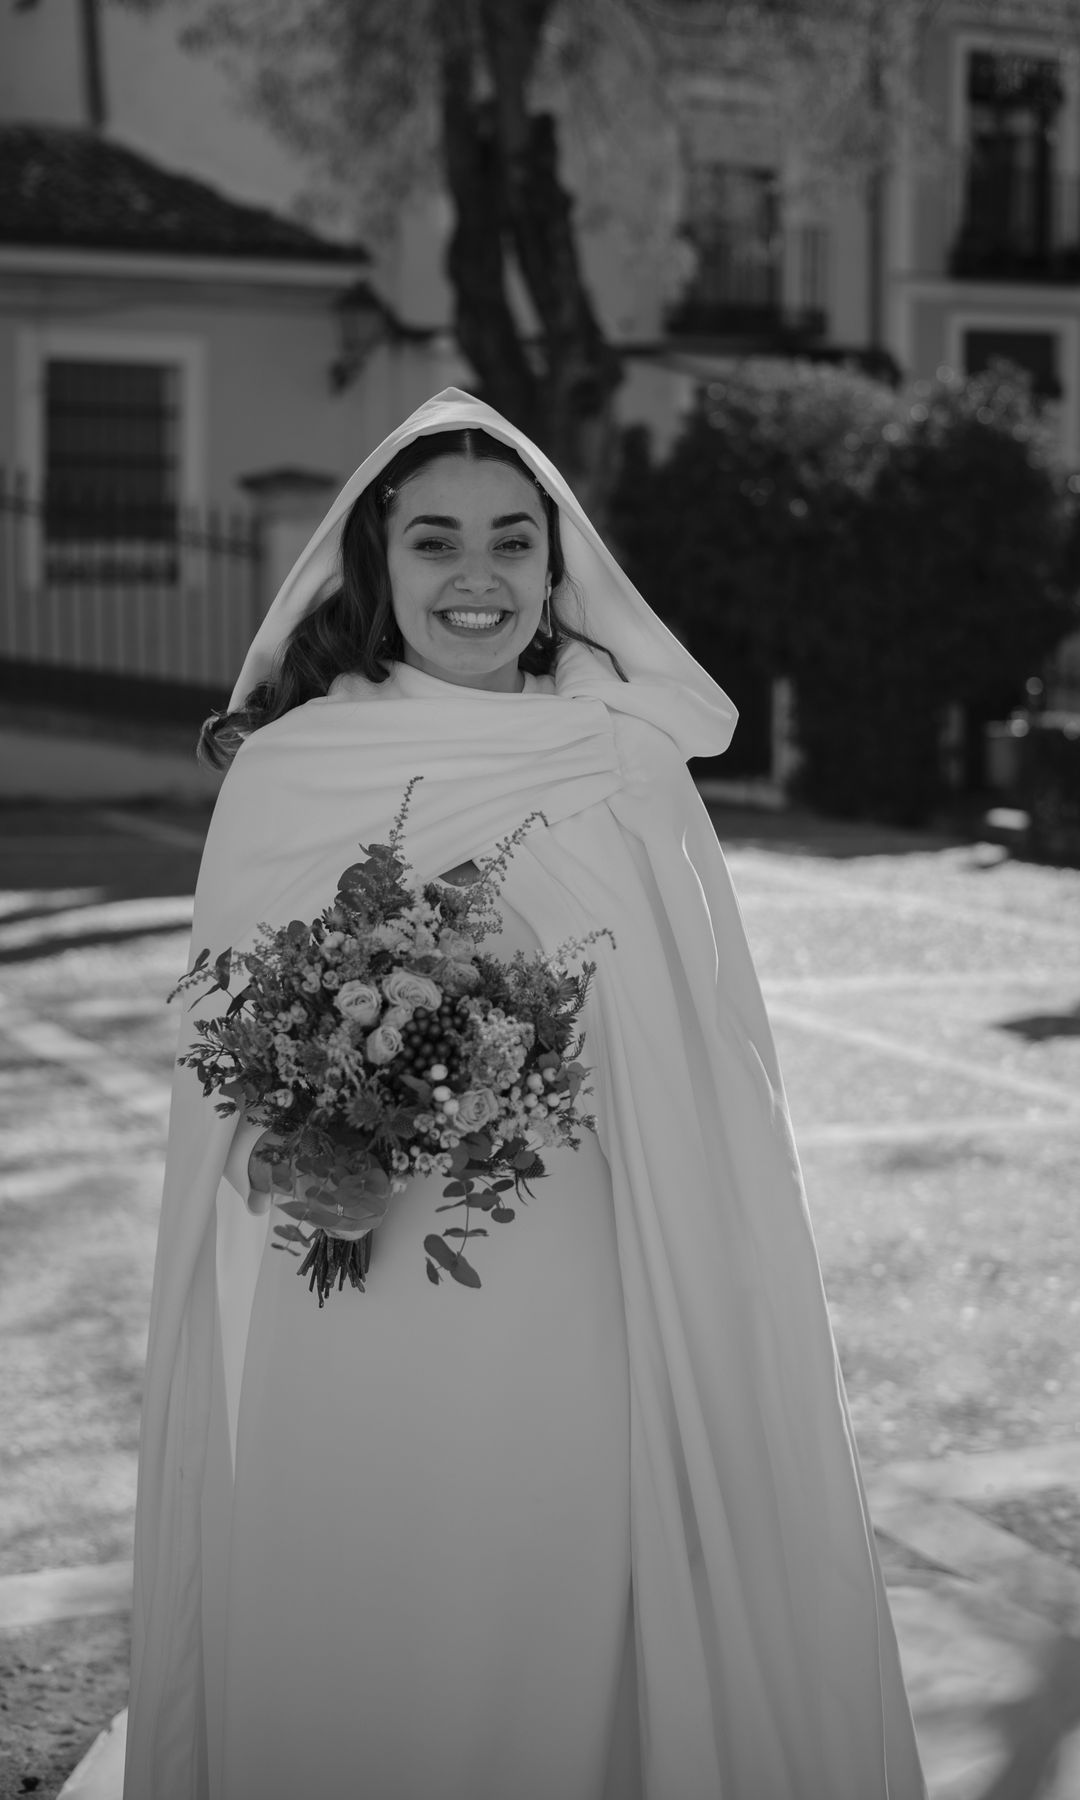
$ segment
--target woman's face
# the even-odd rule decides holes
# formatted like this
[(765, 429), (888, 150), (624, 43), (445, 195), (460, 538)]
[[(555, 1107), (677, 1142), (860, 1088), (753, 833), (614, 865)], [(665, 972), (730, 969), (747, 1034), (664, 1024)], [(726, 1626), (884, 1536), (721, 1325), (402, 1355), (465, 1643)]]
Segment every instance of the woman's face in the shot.
[(387, 520), (387, 556), (394, 614), (404, 640), (404, 661), (450, 683), (507, 692), (521, 691), (525, 682), (516, 660), (535, 635), (544, 607), (548, 560), (548, 533), (542, 498), (532, 481), (504, 463), (452, 455), (437, 459), (408, 480), (393, 498)]

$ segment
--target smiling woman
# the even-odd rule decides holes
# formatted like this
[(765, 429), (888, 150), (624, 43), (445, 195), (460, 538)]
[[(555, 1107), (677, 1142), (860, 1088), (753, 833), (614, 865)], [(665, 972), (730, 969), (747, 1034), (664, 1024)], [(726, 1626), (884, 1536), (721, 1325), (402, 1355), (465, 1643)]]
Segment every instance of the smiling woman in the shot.
[[(577, 1146), (544, 1147), (545, 1179), (484, 1244), (484, 1287), (434, 1281), (416, 1252), (418, 1222), (438, 1223), (443, 1176), (420, 1169), (376, 1227), (371, 1284), (317, 1309), (260, 1207), (245, 1204), (260, 1118), (219, 1114), (180, 1055), (172, 1089), (140, 1442), (125, 1800), (356, 1800), (714, 1800), (927, 1800), (771, 1030), (727, 867), (686, 762), (727, 748), (736, 710), (623, 573), (560, 473), (509, 421), (466, 393), (435, 395), (367, 456), (326, 514), (256, 632), (230, 698), (246, 740), (221, 784), (196, 886), (191, 944), (246, 953), (263, 929), (324, 910), (345, 861), (387, 847), (410, 794), (406, 855), (419, 881), (450, 883), (474, 860), (498, 889), (484, 951), (503, 963), (595, 942), (581, 1025), (596, 1118)], [(342, 1039), (346, 1079), (367, 1093), (387, 1044)], [(284, 1029), (274, 1037), (276, 1074), (299, 1069), (297, 1106), (309, 1116), (319, 1099)], [(200, 1024), (183, 1021), (177, 1048), (187, 1053)], [(480, 1145), (447, 1128), (444, 1150)], [(484, 1021), (504, 1041), (498, 1007)]]
[(387, 557), (394, 616), (404, 642), (403, 661), (449, 683), (520, 693), (526, 681), (517, 659), (537, 633), (551, 634), (543, 619), (551, 596), (548, 529), (536, 483), (499, 460), (473, 462), (463, 455), (441, 456), (387, 495)]
[[(513, 447), (479, 428), (422, 434), (400, 448), (381, 476), (358, 493), (341, 526), (338, 565), (323, 594), (276, 649), (270, 673), (204, 722), (197, 749), (198, 760), (216, 770), (226, 766), (249, 734), (312, 699), (325, 696), (345, 672), (381, 686), (403, 662), (450, 682), (504, 692), (522, 692), (526, 676), (553, 676), (561, 645), (571, 640), (607, 655), (620, 681), (629, 679), (615, 654), (584, 629), (584, 599), (566, 569), (558, 506)], [(487, 616), (493, 609), (508, 615), (495, 622)]]

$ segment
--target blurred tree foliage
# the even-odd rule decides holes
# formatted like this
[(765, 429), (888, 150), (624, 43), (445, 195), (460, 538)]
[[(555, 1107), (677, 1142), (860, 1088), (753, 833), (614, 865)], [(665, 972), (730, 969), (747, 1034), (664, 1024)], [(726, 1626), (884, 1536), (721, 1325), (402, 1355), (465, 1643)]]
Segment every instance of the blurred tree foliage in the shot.
[(975, 703), (988, 689), (1021, 681), (1080, 619), (1075, 596), (1080, 582), (1079, 478), (1060, 469), (1024, 372), (999, 365), (973, 380), (948, 375), (899, 395), (862, 375), (821, 365), (748, 359), (706, 390), (667, 459), (654, 463), (643, 432), (627, 432), (611, 519), (637, 585), (684, 632), (691, 649), (723, 685), (726, 658), (793, 678), (802, 798), (832, 814), (922, 824), (943, 796), (938, 744), (943, 710), (950, 701)]

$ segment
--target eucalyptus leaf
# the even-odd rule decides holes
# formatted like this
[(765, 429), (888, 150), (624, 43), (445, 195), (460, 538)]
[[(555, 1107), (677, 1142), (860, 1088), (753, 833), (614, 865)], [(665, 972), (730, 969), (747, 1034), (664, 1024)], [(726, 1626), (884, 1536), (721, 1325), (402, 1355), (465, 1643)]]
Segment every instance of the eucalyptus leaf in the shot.
[(424, 1239), (424, 1247), (430, 1256), (456, 1280), (469, 1287), (479, 1288), (481, 1284), (478, 1274), (460, 1253), (452, 1250), (442, 1237), (431, 1234)]

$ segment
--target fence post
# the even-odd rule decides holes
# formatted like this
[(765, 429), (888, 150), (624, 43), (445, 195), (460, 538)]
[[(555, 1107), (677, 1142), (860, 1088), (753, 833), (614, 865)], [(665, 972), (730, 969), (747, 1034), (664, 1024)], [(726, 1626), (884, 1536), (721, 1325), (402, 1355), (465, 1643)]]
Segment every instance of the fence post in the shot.
[(260, 618), (264, 617), (281, 585), (321, 519), (340, 484), (337, 475), (297, 468), (278, 468), (255, 472), (239, 478), (239, 485), (252, 497), (261, 543), (261, 573)]

